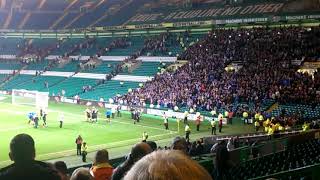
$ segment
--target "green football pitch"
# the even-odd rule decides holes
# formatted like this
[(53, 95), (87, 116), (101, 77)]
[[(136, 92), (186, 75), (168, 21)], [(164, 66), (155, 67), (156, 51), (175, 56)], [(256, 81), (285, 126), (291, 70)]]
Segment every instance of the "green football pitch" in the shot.
[[(140, 123), (134, 124), (128, 112), (122, 112), (122, 117), (116, 117), (111, 123), (107, 123), (104, 116), (105, 110), (100, 107), (99, 112), (98, 123), (89, 123), (85, 121), (84, 111), (86, 107), (79, 105), (68, 104), (49, 102), (47, 122), (48, 126), (45, 128), (41, 126), (37, 129), (28, 123), (27, 114), (32, 111), (36, 111), (35, 107), (22, 105), (11, 105), (11, 97), (6, 97), (6, 99), (0, 101), (0, 168), (11, 163), (8, 156), (10, 140), (16, 135), (20, 133), (25, 133), (29, 134), (34, 138), (36, 145), (36, 149), (37, 159), (41, 160), (45, 160), (73, 155), (75, 154), (75, 140), (78, 135), (82, 136), (84, 140), (88, 143), (89, 151), (94, 151), (103, 148), (116, 148), (129, 145), (141, 141), (142, 132), (146, 131), (149, 135), (149, 140), (159, 140), (172, 138), (179, 135), (184, 135), (184, 126), (181, 122), (178, 133), (178, 125), (175, 119), (170, 119), (169, 124), (169, 130), (165, 130), (163, 126), (163, 121), (161, 117), (154, 116), (143, 114)], [(240, 125), (226, 126), (223, 134), (234, 134), (246, 132), (252, 132), (254, 128), (237, 123)], [(192, 131), (191, 138), (195, 135), (210, 135), (209, 129), (210, 127), (209, 122), (203, 122), (199, 132), (195, 131), (195, 124), (190, 122)], [(63, 112), (65, 118), (63, 128), (59, 128), (58, 115)], [(38, 122), (42, 125), (42, 120)]]

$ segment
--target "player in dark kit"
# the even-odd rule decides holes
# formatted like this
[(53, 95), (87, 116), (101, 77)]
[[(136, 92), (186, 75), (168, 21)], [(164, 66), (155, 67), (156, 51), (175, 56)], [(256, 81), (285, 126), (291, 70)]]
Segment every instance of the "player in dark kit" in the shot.
[(91, 111), (88, 107), (85, 111), (85, 115), (88, 122), (92, 121), (91, 120)]
[(62, 113), (60, 113), (58, 119), (59, 123), (59, 127), (62, 128), (64, 120), (64, 114)]
[(43, 109), (41, 108), (39, 113), (40, 115), (39, 119), (41, 120), (43, 115)]
[(34, 116), (37, 114), (34, 112), (30, 112), (28, 113), (28, 117), (29, 121), (28, 119), (28, 124), (29, 124), (34, 121)]
[(166, 130), (169, 130), (168, 117), (165, 113), (166, 112), (163, 112), (163, 116), (164, 124)]
[(33, 119), (34, 123), (34, 128), (38, 128), (38, 124), (39, 120), (38, 115), (35, 115)]
[(110, 109), (108, 109), (105, 113), (106, 119), (107, 117), (107, 122), (111, 123), (109, 122), (111, 122), (110, 116), (111, 118), (111, 114), (112, 114)]
[(47, 125), (46, 121), (47, 117), (47, 112), (46, 111), (42, 111), (42, 117), (43, 123), (43, 127), (46, 127)]
[(117, 111), (117, 117), (121, 117), (121, 106), (119, 104), (116, 109)]
[(93, 122), (97, 122), (97, 120), (98, 110), (94, 107), (93, 106), (91, 113), (92, 120)]

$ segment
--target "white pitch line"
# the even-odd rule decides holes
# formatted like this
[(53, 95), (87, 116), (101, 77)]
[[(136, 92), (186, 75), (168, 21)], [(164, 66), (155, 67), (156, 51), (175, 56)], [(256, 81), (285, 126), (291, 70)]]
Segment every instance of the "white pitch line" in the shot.
[(17, 126), (19, 127), (12, 128), (0, 129), (0, 132), (6, 132), (16, 130), (27, 129), (30, 127), (24, 126)]

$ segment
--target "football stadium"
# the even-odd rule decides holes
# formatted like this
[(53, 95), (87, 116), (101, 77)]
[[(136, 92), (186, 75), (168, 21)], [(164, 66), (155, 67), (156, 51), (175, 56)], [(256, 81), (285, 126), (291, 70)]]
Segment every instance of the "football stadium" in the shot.
[(291, 180), (320, 180), (320, 0), (0, 0), (0, 180), (151, 180), (263, 180), (268, 179)]

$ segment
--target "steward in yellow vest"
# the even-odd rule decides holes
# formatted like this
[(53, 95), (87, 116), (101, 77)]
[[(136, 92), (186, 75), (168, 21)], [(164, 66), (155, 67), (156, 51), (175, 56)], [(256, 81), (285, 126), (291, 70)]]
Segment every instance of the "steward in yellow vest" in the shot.
[(260, 127), (260, 123), (257, 121), (256, 120), (254, 124), (255, 126), (256, 132), (258, 132)]

